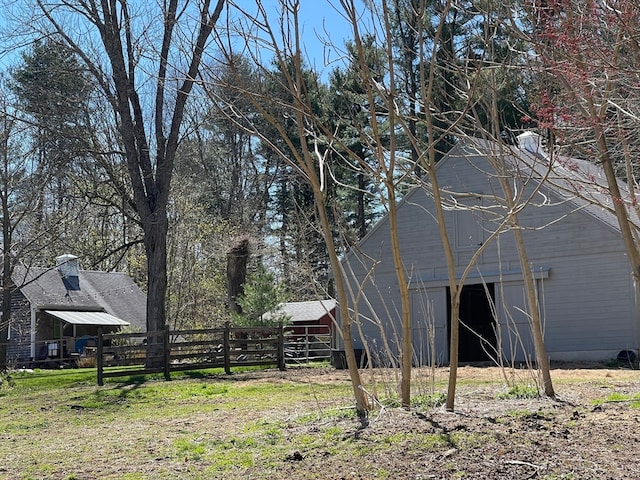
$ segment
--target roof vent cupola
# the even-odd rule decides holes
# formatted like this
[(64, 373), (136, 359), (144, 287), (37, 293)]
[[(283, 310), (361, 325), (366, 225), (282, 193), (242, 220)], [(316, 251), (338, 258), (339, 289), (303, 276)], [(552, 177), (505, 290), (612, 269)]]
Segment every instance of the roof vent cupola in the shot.
[(78, 261), (78, 257), (74, 255), (70, 254), (64, 254), (56, 258), (56, 267), (60, 273), (63, 278), (77, 277), (79, 276)]
[(546, 153), (544, 147), (544, 141), (542, 136), (531, 131), (527, 131), (517, 136), (518, 147), (523, 150), (532, 154), (539, 157), (546, 158)]

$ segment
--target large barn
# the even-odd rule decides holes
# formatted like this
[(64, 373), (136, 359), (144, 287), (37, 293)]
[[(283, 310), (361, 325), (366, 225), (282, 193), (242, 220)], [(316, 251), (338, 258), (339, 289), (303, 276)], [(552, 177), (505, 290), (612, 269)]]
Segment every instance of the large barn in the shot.
[[(519, 214), (519, 225), (523, 230), (531, 270), (535, 276), (547, 354), (552, 361), (599, 361), (616, 358), (620, 351), (637, 351), (640, 345), (640, 326), (634, 284), (620, 232), (607, 195), (601, 170), (590, 162), (546, 155), (541, 149), (538, 136), (524, 133), (519, 139), (519, 145), (507, 149), (487, 141), (467, 140), (458, 145), (437, 164), (437, 174), (446, 204), (445, 223), (454, 254), (458, 281), (473, 255), (482, 249), (464, 284), (461, 299), (460, 362), (475, 362), (500, 357), (504, 360), (520, 362), (535, 358), (528, 318), (522, 272), (512, 229), (504, 225), (492, 239), (506, 211), (495, 165), (504, 165), (514, 194), (531, 201)], [(413, 330), (414, 359), (416, 363), (447, 363), (449, 353), (449, 282), (445, 257), (435, 215), (433, 195), (429, 183), (409, 191), (398, 206), (399, 233), (402, 259), (409, 279)], [(397, 354), (401, 339), (400, 320), (401, 302), (392, 254), (388, 218), (383, 218), (342, 261), (352, 283), (362, 284), (361, 300), (350, 306), (357, 315), (354, 331), (356, 350), (364, 349), (366, 341), (371, 353), (383, 361)]]

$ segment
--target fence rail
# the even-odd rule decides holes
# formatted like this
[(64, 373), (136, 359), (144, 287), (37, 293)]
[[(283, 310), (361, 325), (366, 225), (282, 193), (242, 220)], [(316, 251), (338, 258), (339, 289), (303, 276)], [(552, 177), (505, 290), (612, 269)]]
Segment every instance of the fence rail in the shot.
[(281, 370), (285, 370), (285, 338), (283, 326), (267, 328), (260, 327), (242, 328), (231, 327), (227, 324), (222, 328), (174, 331), (167, 328), (161, 331), (138, 334), (128, 334), (124, 333), (106, 334), (99, 332), (96, 360), (98, 385), (104, 385), (104, 378), (111, 377), (157, 373), (163, 373), (166, 379), (170, 379), (171, 372), (193, 370), (208, 368), (223, 368), (227, 374), (231, 373), (231, 368), (241, 366), (274, 365)]
[[(287, 364), (303, 364), (331, 359), (331, 334), (329, 325), (292, 325), (269, 327), (232, 327), (229, 323), (222, 327), (206, 329), (172, 330), (168, 328), (156, 332), (134, 333), (99, 333), (97, 337), (81, 338), (88, 341), (79, 351), (67, 352), (68, 341), (73, 348), (76, 338), (62, 338), (38, 341), (36, 351), (47, 350), (39, 356), (20, 361), (19, 365), (48, 368), (97, 367), (98, 384), (103, 385), (104, 378), (111, 377), (160, 373), (169, 379), (171, 372), (212, 368), (223, 368), (226, 373), (230, 373), (232, 368), (241, 366), (272, 365), (283, 370)], [(51, 350), (52, 345), (56, 347), (55, 351)]]
[(331, 356), (331, 333), (329, 325), (319, 325), (295, 325), (291, 327), (285, 333), (285, 361), (288, 363), (306, 363), (319, 360), (330, 360)]
[(330, 330), (327, 325), (306, 325), (267, 327), (232, 327), (227, 324), (221, 328), (174, 331), (167, 328), (161, 331), (133, 334), (99, 334), (96, 360), (98, 384), (102, 386), (106, 377), (163, 373), (168, 380), (172, 372), (212, 368), (223, 368), (228, 375), (233, 367), (254, 366), (275, 366), (281, 370), (285, 369), (287, 363), (294, 364), (331, 359)]

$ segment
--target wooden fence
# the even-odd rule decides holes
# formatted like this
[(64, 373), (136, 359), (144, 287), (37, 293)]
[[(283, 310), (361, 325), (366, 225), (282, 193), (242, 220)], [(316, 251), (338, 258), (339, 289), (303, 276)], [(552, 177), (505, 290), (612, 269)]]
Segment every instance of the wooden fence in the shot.
[(98, 385), (103, 385), (105, 377), (111, 377), (163, 373), (166, 379), (170, 379), (171, 372), (215, 368), (223, 368), (228, 375), (233, 367), (248, 366), (275, 366), (281, 370), (286, 368), (285, 362), (300, 363), (331, 358), (329, 327), (307, 326), (247, 327), (232, 327), (228, 324), (221, 328), (173, 331), (167, 328), (159, 332), (98, 334), (96, 361)]
[(304, 325), (296, 324), (292, 326), (285, 327), (285, 362), (290, 364), (297, 363), (307, 363), (320, 360), (331, 360), (331, 333), (329, 325)]

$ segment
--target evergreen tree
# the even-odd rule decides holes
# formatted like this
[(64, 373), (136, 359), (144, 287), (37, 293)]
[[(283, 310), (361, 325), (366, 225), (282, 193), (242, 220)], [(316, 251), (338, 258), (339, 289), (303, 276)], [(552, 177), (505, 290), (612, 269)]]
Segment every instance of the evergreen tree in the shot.
[[(291, 292), (295, 292), (297, 299), (316, 298), (318, 291), (326, 292), (329, 288), (329, 270), (327, 253), (323, 236), (317, 228), (317, 213), (312, 190), (301, 171), (293, 167), (292, 162), (285, 162), (281, 155), (294, 156), (292, 149), (301, 150), (301, 143), (294, 115), (291, 111), (292, 100), (291, 94), (285, 87), (284, 78), (288, 73), (277, 67), (270, 71), (264, 82), (262, 95), (265, 100), (265, 110), (275, 118), (282, 119), (278, 128), (266, 123), (261, 127), (263, 136), (258, 153), (275, 167), (268, 222), (272, 227), (271, 232), (277, 240), (279, 259), (284, 280)], [(316, 72), (304, 66), (303, 72), (303, 95), (314, 114), (324, 118), (326, 114), (328, 89), (320, 81)], [(332, 186), (327, 189), (327, 203), (332, 204), (335, 200), (335, 191)], [(324, 151), (326, 147), (318, 142), (319, 151)], [(310, 131), (308, 139), (316, 139), (315, 134)], [(341, 223), (335, 218), (334, 226)]]
[(256, 326), (266, 326), (288, 321), (288, 317), (278, 310), (282, 303), (287, 301), (289, 297), (283, 284), (277, 282), (274, 273), (267, 271), (264, 267), (260, 267), (255, 273), (249, 275), (247, 283), (244, 286), (244, 293), (237, 298), (238, 303), (242, 309), (241, 313), (234, 315), (234, 319), (239, 325)]
[(264, 230), (269, 190), (273, 180), (273, 166), (263, 157), (257, 154), (255, 138), (243, 128), (239, 117), (255, 115), (250, 102), (227, 85), (231, 76), (238, 75), (250, 91), (260, 82), (260, 76), (248, 58), (238, 55), (233, 62), (234, 72), (230, 71), (230, 65), (220, 62), (209, 65), (203, 75), (210, 81), (206, 92), (209, 98), (193, 109), (194, 122), (193, 133), (189, 139), (190, 154), (178, 162), (178, 173), (195, 177), (201, 191), (201, 199), (213, 217), (247, 230), (246, 234), (261, 234)]
[(35, 155), (33, 178), (41, 187), (37, 192), (36, 221), (48, 229), (48, 245), (37, 254), (41, 263), (50, 264), (52, 258), (63, 252), (72, 252), (80, 257), (85, 268), (110, 270), (126, 268), (125, 258), (130, 257), (141, 240), (141, 231), (136, 218), (135, 208), (125, 198), (131, 193), (126, 184), (126, 168), (118, 154), (105, 155), (99, 152), (118, 152), (120, 148), (114, 138), (113, 125), (105, 121), (109, 105), (97, 96), (94, 84), (78, 54), (55, 36), (36, 43), (22, 55), (22, 63), (12, 71), (12, 89), (19, 100), (18, 106), (30, 128)]
[(12, 89), (21, 102), (20, 110), (32, 118), (34, 149), (38, 157), (36, 175), (48, 181), (39, 183), (45, 186), (40, 192), (38, 211), (41, 221), (51, 227), (70, 207), (69, 202), (73, 200), (73, 172), (77, 167), (76, 161), (85, 155), (89, 147), (89, 139), (90, 97), (93, 87), (78, 58), (69, 47), (50, 37), (46, 40), (36, 42), (31, 49), (22, 54), (22, 64), (12, 72)]

